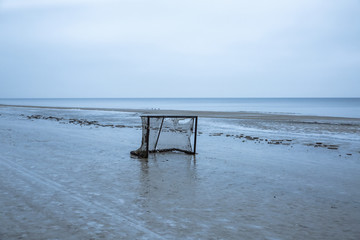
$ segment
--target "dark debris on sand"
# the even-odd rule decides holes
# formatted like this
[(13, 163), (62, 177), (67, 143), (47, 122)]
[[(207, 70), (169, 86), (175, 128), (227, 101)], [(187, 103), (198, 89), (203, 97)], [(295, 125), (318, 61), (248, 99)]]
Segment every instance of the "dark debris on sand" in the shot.
[[(215, 133), (209, 133), (209, 136), (220, 136), (224, 135), (226, 137), (230, 137), (235, 138), (242, 139), (242, 142), (251, 141), (255, 143), (259, 143), (263, 142), (272, 145), (282, 145), (289, 146), (294, 144), (294, 139), (268, 139), (256, 137), (251, 136), (242, 134), (236, 135), (231, 134)], [(307, 143), (303, 145), (314, 147), (317, 148), (326, 148), (332, 150), (338, 150), (340, 146), (338, 145), (333, 145), (325, 144), (321, 142), (317, 142), (313, 143)]]
[(31, 116), (26, 116), (28, 120), (29, 119), (35, 119), (52, 120), (57, 121), (61, 123), (73, 124), (83, 126), (90, 126), (103, 127), (120, 128), (124, 128), (128, 127), (129, 128), (133, 128), (133, 126), (118, 125), (112, 124), (102, 124), (97, 121), (91, 121), (84, 119), (77, 119), (73, 118), (67, 119), (60, 117), (47, 116), (39, 115), (29, 115)]

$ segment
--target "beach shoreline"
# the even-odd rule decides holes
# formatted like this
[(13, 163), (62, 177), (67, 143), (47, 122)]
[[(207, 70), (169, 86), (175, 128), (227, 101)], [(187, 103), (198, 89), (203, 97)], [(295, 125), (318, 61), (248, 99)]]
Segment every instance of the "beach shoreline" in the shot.
[(123, 112), (136, 113), (157, 115), (193, 115), (206, 118), (218, 118), (241, 119), (253, 119), (274, 120), (302, 120), (319, 121), (323, 120), (328, 121), (334, 120), (335, 121), (359, 121), (360, 123), (360, 118), (342, 117), (325, 116), (303, 115), (288, 114), (276, 113), (267, 113), (247, 111), (239, 111), (235, 112), (225, 111), (224, 112), (218, 111), (205, 111), (185, 110), (145, 109), (138, 109), (116, 108), (103, 108), (95, 107), (97, 108), (87, 107), (74, 107), (42, 106), (20, 105), (14, 105), (0, 104), (0, 107), (32, 108), (47, 109), (70, 110), (104, 111)]

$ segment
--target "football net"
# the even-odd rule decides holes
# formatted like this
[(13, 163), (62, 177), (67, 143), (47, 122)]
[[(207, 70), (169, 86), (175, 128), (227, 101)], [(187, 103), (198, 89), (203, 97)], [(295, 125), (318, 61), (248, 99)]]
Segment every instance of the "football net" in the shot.
[[(140, 148), (130, 153), (142, 157), (148, 157), (148, 153), (172, 151), (178, 151), (190, 154), (195, 154), (196, 152), (197, 116), (153, 116), (141, 116), (142, 124), (142, 140)], [(192, 138), (192, 133), (195, 136)]]

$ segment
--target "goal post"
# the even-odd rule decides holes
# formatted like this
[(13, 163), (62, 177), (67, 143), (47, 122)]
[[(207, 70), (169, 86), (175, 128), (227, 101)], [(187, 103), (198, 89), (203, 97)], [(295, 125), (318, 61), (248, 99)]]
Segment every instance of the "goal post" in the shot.
[(172, 151), (178, 151), (190, 154), (196, 154), (197, 127), (198, 117), (196, 116), (182, 116), (160, 115), (145, 115), (141, 116), (142, 126), (142, 140), (140, 148), (131, 152), (131, 154), (141, 157), (147, 158), (149, 153)]

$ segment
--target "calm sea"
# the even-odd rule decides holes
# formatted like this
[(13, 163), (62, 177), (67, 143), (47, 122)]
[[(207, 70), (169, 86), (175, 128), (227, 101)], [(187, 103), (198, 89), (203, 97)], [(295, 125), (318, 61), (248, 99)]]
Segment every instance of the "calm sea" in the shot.
[(34, 98), (30, 99), (0, 99), (0, 104), (21, 105), (43, 106), (64, 107), (84, 107), (107, 108), (142, 109), (151, 109), (156, 108), (163, 109), (186, 110), (232, 111), (247, 111), (273, 113), (277, 113), (326, 116), (351, 117), (355, 117), (360, 118), (360, 98), (47, 98), (37, 99)]

